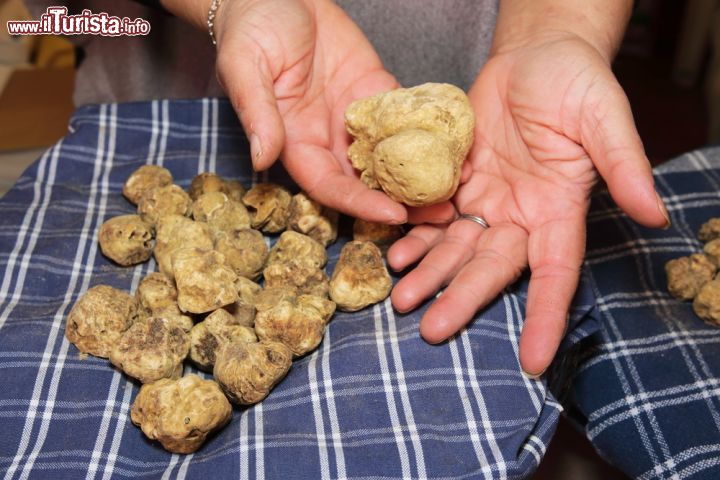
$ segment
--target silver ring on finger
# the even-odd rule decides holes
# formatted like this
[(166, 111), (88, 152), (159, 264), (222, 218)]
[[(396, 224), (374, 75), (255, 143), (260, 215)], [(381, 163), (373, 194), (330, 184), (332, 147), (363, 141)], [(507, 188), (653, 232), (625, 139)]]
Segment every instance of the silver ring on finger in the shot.
[(478, 224), (479, 225), (484, 229), (486, 229), (490, 228), (490, 227), (487, 221), (482, 217), (470, 214), (465, 213), (460, 215), (460, 219), (463, 219), (471, 221)]

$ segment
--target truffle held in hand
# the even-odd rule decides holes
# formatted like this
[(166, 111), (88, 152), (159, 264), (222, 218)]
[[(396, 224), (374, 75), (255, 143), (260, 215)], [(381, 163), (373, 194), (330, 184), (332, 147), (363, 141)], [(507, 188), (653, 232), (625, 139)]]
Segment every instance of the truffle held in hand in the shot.
[(144, 194), (154, 188), (166, 186), (172, 184), (173, 180), (171, 172), (163, 167), (155, 165), (143, 165), (133, 172), (126, 181), (123, 187), (123, 195), (132, 203), (137, 205)]
[(291, 366), (292, 360), (292, 353), (283, 343), (262, 341), (253, 343), (238, 342), (223, 344), (217, 353), (213, 375), (225, 393), (232, 402), (239, 405), (249, 405), (259, 402), (265, 398), (276, 384), (285, 377)]
[(693, 310), (705, 322), (714, 326), (720, 326), (720, 279), (715, 279), (703, 285), (693, 302)]
[(132, 406), (131, 417), (133, 424), (139, 426), (147, 437), (153, 440), (158, 440), (165, 449), (173, 453), (186, 454), (196, 451), (204, 442), (210, 433), (221, 428), (229, 422), (232, 417), (232, 407), (215, 381), (202, 379), (196, 375), (188, 375), (177, 380), (164, 379), (143, 385)]
[(303, 191), (293, 196), (289, 209), (288, 228), (299, 233), (305, 234), (326, 247), (336, 241), (338, 232), (337, 230), (339, 216), (338, 212), (323, 206), (311, 199)]
[(121, 336), (135, 321), (137, 317), (135, 298), (125, 292), (106, 285), (99, 285), (89, 289), (78, 300), (67, 317), (65, 334), (68, 340), (76, 346), (81, 352), (90, 354), (98, 357), (107, 358)]
[(292, 351), (294, 356), (299, 357), (317, 348), (323, 338), (326, 324), (332, 316), (335, 310), (335, 304), (331, 301), (315, 295), (301, 295), (297, 297), (287, 297), (270, 309), (258, 309), (255, 321), (255, 331), (261, 340), (281, 342)]
[(347, 130), (355, 139), (348, 151), (348, 156), (355, 168), (361, 171), (361, 180), (371, 188), (380, 188), (393, 199), (411, 206), (423, 206), (435, 204), (450, 199), (458, 187), (462, 165), (473, 142), (474, 112), (466, 94), (460, 89), (449, 84), (428, 83), (412, 88), (398, 89), (353, 102), (345, 111), (345, 122)]
[(224, 255), (214, 250), (205, 250), (194, 248), (177, 250), (173, 253), (172, 260), (173, 270), (176, 276), (176, 283), (178, 291), (178, 305), (183, 312), (200, 313), (209, 312), (238, 301), (237, 291), (234, 283), (237, 277), (233, 270), (226, 266)]
[(693, 254), (688, 257), (683, 257), (671, 260), (664, 266), (667, 274), (669, 293), (674, 297), (684, 300), (692, 300), (698, 293), (703, 285), (713, 279), (717, 268), (715, 264), (710, 258), (703, 254)]
[(337, 305), (340, 310), (353, 312), (379, 302), (387, 298), (392, 287), (392, 281), (382, 259), (382, 255), (378, 247), (372, 242), (351, 241), (344, 245), (330, 281), (330, 297)]
[(212, 372), (216, 357), (216, 352), (222, 344), (230, 342), (254, 342), (258, 340), (253, 329), (238, 323), (234, 316), (221, 308), (212, 313), (203, 321), (195, 325), (190, 332), (190, 359), (202, 370)]
[(258, 229), (266, 233), (278, 233), (282, 231), (286, 228), (289, 215), (289, 208), (292, 197), (288, 191), (282, 186), (270, 183), (260, 183), (250, 189), (243, 198), (243, 204), (247, 207), (251, 217), (251, 224), (252, 228)]
[(122, 215), (110, 219), (103, 223), (98, 234), (98, 240), (103, 254), (121, 266), (130, 266), (147, 261), (152, 254), (153, 244), (153, 231), (152, 226), (143, 221), (138, 215)]
[(136, 321), (122, 336), (112, 350), (109, 359), (113, 364), (128, 375), (137, 379), (143, 383), (148, 383), (164, 378), (180, 378), (183, 368), (182, 364), (189, 352), (190, 346), (189, 337), (185, 329), (185, 325), (176, 317), (151, 317), (146, 319)]

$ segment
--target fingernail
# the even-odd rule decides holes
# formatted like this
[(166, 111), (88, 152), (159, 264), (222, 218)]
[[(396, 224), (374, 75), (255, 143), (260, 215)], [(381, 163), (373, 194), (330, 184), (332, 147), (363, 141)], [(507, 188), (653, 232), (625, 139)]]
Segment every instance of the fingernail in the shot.
[(658, 207), (660, 211), (664, 217), (666, 221), (666, 225), (662, 228), (665, 230), (669, 229), (671, 226), (671, 221), (669, 215), (669, 214), (665, 205), (664, 202), (658, 193), (656, 191), (656, 195)]
[(527, 372), (523, 369), (522, 371), (523, 375), (530, 379), (534, 380), (538, 379), (546, 372), (547, 368), (538, 373), (534, 374)]
[(258, 136), (254, 132), (250, 137), (250, 144), (252, 160), (253, 165), (257, 168), (259, 159), (262, 155), (262, 145)]

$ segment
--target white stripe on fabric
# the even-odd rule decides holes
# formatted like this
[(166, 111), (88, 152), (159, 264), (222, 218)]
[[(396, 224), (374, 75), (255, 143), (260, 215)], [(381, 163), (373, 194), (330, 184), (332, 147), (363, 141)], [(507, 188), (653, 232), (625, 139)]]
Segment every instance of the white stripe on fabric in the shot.
[(151, 103), (151, 120), (150, 131), (151, 135), (148, 150), (148, 154), (146, 158), (145, 164), (152, 164), (155, 157), (157, 146), (157, 141), (159, 132), (158, 117), (159, 117), (158, 110), (158, 101), (154, 99)]
[(638, 477), (637, 480), (649, 480), (664, 474), (670, 465), (678, 466), (696, 457), (704, 455), (713, 454), (713, 456), (709, 459), (694, 463), (689, 468), (693, 470), (690, 472), (681, 471), (678, 478), (687, 478), (715, 465), (720, 463), (720, 444), (707, 444), (709, 445), (695, 446), (678, 453), (668, 460), (659, 465), (655, 466)]
[(321, 352), (323, 379), (325, 391), (325, 398), (327, 405), (335, 455), (337, 478), (341, 480), (347, 478), (345, 459), (342, 441), (342, 433), (339, 424), (339, 417), (337, 413), (332, 377), (330, 369), (330, 347), (331, 343), (330, 334), (330, 330), (326, 329), (324, 340), (324, 344)]
[[(648, 412), (646, 417), (653, 434), (649, 435), (644, 423), (638, 415), (633, 420), (641, 440), (642, 445), (654, 465), (660, 461), (651, 440), (655, 438), (665, 459), (671, 455), (668, 446), (653, 412)], [(625, 360), (624, 365), (621, 358), (612, 359), (612, 363), (614, 367), (623, 392), (626, 396), (632, 395), (633, 391), (630, 381), (634, 382), (640, 391), (644, 390), (640, 377), (632, 358), (625, 349), (621, 349), (622, 356)], [(617, 338), (621, 338), (622, 334), (611, 311), (602, 305), (599, 305), (599, 309), (605, 315), (607, 328), (606, 332)], [(637, 271), (645, 272), (639, 256), (636, 260)], [(626, 236), (630, 236), (621, 223), (628, 220), (623, 220), (617, 224)], [(647, 286), (648, 282), (644, 281), (642, 286), (646, 290), (651, 290)], [(624, 369), (627, 368), (630, 380)], [(647, 263), (650, 259), (645, 259)]]
[(207, 144), (208, 142), (208, 103), (209, 101), (206, 97), (201, 100), (201, 124), (200, 133), (201, 131), (200, 140), (200, 148), (198, 156), (198, 174), (206, 171)]
[[(103, 170), (103, 157), (105, 153), (105, 128), (98, 128), (98, 146), (96, 162), (94, 169), (89, 201), (82, 232), (79, 238), (79, 243), (74, 264), (64, 302), (55, 315), (53, 323), (62, 323), (77, 283), (88, 238), (87, 232), (93, 223), (94, 215), (94, 204), (97, 193), (97, 184)], [(44, 352), (43, 359), (40, 365), (33, 390), (33, 402), (28, 412), (19, 449), (14, 460), (13, 464), (6, 474), (6, 478), (12, 478), (17, 467), (14, 463), (24, 456), (30, 441), (37, 411), (36, 403), (42, 392), (48, 368), (50, 364), (49, 358), (52, 354), (57, 338), (59, 329), (51, 329)], [(47, 422), (52, 411), (57, 390), (57, 378), (55, 375), (51, 381), (50, 390), (47, 394), (45, 408), (41, 416), (42, 420), (39, 433), (35, 441), (35, 447), (24, 464), (20, 478), (26, 478), (32, 468), (33, 463), (45, 438), (47, 431)], [(67, 343), (62, 335), (60, 355), (64, 356), (67, 351)], [(106, 125), (106, 117), (104, 105), (99, 113), (102, 124)], [(54, 373), (61, 369), (64, 362), (60, 360), (55, 365)]]
[(167, 148), (167, 141), (169, 134), (170, 125), (169, 114), (169, 100), (161, 100), (161, 129), (159, 147), (155, 161), (156, 165), (163, 166)]
[(484, 478), (492, 480), (493, 472), (490, 467), (490, 463), (485, 453), (478, 431), (477, 423), (469, 400), (468, 389), (464, 379), (463, 367), (460, 362), (459, 351), (457, 345), (457, 338), (453, 338), (448, 341), (448, 346), (450, 350), (459, 398), (461, 402), (464, 414), (467, 421), (467, 429), (482, 473)]
[[(39, 230), (37, 218), (31, 230), (30, 225), (38, 205), (43, 212), (46, 209), (49, 202), (49, 197), (45, 194), (52, 181), (50, 180), (46, 183), (46, 187), (43, 191), (42, 186), (45, 180), (47, 161), (49, 156), (57, 161), (57, 155), (61, 147), (60, 143), (50, 150), (46, 151), (42, 156), (39, 163), (37, 177), (33, 185), (33, 198), (27, 209), (21, 225), (12, 235), (17, 235), (15, 244), (8, 257), (7, 265), (0, 290), (0, 301), (4, 301), (8, 293), (12, 280), (14, 272), (16, 260), (25, 242), (26, 235), (30, 232), (35, 232)], [(0, 329), (9, 315), (8, 308), (0, 315)], [(15, 283), (16, 291), (23, 286), (21, 281)], [(28, 257), (28, 251), (24, 257)], [(31, 254), (32, 249), (28, 248)]]
[(395, 440), (398, 450), (402, 473), (403, 478), (410, 478), (410, 463), (403, 431), (399, 421), (398, 411), (395, 402), (393, 390), (384, 343), (384, 336), (380, 306), (376, 303), (373, 307), (374, 324), (379, 363), (381, 370), (385, 395), (387, 401), (388, 409)]
[(172, 473), (180, 458), (178, 454), (172, 454), (169, 463), (167, 467), (163, 473), (161, 480), (170, 480), (172, 477)]
[(255, 460), (256, 466), (255, 479), (261, 480), (265, 478), (264, 463), (264, 441), (263, 434), (264, 430), (263, 425), (263, 410), (262, 403), (254, 405), (253, 410), (255, 421), (255, 446), (254, 450), (255, 454)]
[[(35, 460), (40, 453), (50, 427), (50, 423), (55, 400), (59, 387), (59, 382), (64, 365), (64, 361), (58, 361), (52, 370), (51, 383), (47, 394), (49, 406), (43, 413), (39, 434), (34, 448), (22, 472), (21, 479), (28, 478)], [(110, 107), (107, 150), (104, 165), (101, 170), (105, 169), (101, 177), (100, 201), (96, 217), (95, 228), (104, 219), (109, 191), (109, 179), (114, 159), (117, 127), (116, 123), (117, 113), (117, 105), (113, 104)], [(84, 236), (91, 240), (88, 252), (88, 258), (82, 267), (87, 272), (92, 268), (88, 265), (94, 264), (98, 247), (95, 234), (89, 235), (88, 231), (84, 231)], [(66, 339), (63, 334), (60, 339), (60, 353), (66, 353), (70, 343)], [(47, 344), (50, 350), (46, 346), (46, 352), (51, 353), (55, 347), (57, 330), (49, 337), (53, 340)], [(85, 292), (89, 286), (90, 276), (86, 274), (83, 278), (80, 291)], [(61, 311), (65, 311), (69, 305), (69, 301)], [(91, 215), (90, 226), (94, 223)], [(55, 322), (62, 322), (62, 317)]]
[[(41, 208), (41, 212), (32, 228), (32, 232), (39, 230), (41, 225), (40, 217), (44, 217), (44, 212), (49, 202), (50, 194), (48, 190), (53, 183), (57, 159), (61, 144), (57, 144), (52, 151), (45, 152), (38, 167), (38, 178), (35, 183), (34, 196), (31, 206), (23, 221), (11, 259), (15, 257), (19, 252), (24, 240), (33, 212), (44, 193), (45, 195)], [(5, 475), (6, 480), (12, 478), (19, 465), (20, 460), (24, 455), (29, 443), (35, 416), (35, 410), (39, 403), (39, 392), (35, 389), (30, 404), (18, 450)], [(39, 189), (44, 181), (48, 155), (50, 155), (50, 177), (46, 183), (46, 190)], [(2, 296), (6, 295), (7, 291), (5, 280), (9, 283), (12, 276), (12, 268), (7, 268), (3, 285)], [(9, 305), (2, 313), (0, 317), (0, 329), (9, 316), (12, 305)], [(18, 281), (15, 288), (20, 288), (22, 284)]]
[(118, 416), (116, 429), (113, 438), (110, 452), (104, 470), (102, 480), (110, 480), (114, 470), (115, 463), (118, 457), (119, 449), (125, 426), (127, 422), (131, 396), (133, 391), (133, 383), (130, 381), (126, 381), (120, 411)]
[[(307, 366), (309, 387), (310, 387), (311, 401), (317, 439), (317, 443), (320, 465), (321, 479), (330, 479), (329, 464), (329, 458), (326, 437), (325, 428), (318, 389), (317, 364), (318, 354), (316, 352), (312, 354)], [(326, 337), (323, 342), (327, 341)], [(325, 348), (324, 344), (321, 348)]]
[(240, 470), (239, 474), (240, 480), (249, 480), (250, 477), (249, 472), (249, 447), (248, 443), (249, 433), (249, 420), (250, 410), (246, 410), (241, 413), (239, 425), (239, 436), (240, 440), (239, 449), (239, 466)]
[(216, 172), (217, 168), (217, 158), (218, 124), (218, 110), (219, 110), (217, 97), (210, 100), (211, 112), (210, 146), (209, 159), (209, 172)]
[[(481, 391), (476, 377), (469, 376), (471, 389), (475, 397), (478, 410), (480, 412), (482, 424), (494, 462), (498, 469), (498, 474), (497, 478), (502, 479), (507, 478), (507, 466), (504, 457), (495, 437), (490, 419), (490, 414)], [(470, 340), (466, 328), (460, 334), (458, 343), (462, 344), (465, 356), (466, 366), (471, 370), (475, 370), (475, 365), (470, 344)]]
[(101, 422), (86, 474), (86, 480), (94, 479), (96, 475), (109, 427), (109, 424), (112, 419), (112, 413), (115, 407), (117, 391), (122, 378), (121, 374), (116, 370), (114, 370), (111, 383), (109, 389), (108, 397), (105, 402), (105, 406)]
[(415, 459), (415, 465), (417, 469), (417, 476), (422, 479), (427, 478), (424, 455), (418, 430), (415, 421), (411, 403), (408, 394), (408, 387), (405, 378), (405, 374), (400, 351), (398, 339), (397, 330), (393, 308), (389, 296), (384, 303), (384, 308), (387, 315), (390, 349), (393, 359), (394, 370), (396, 375), (397, 383), (402, 406), (413, 448)]

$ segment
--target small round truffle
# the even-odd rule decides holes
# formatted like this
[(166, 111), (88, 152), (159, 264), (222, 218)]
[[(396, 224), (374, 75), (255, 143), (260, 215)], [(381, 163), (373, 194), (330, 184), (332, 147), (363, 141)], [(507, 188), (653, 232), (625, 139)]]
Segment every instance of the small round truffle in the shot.
[(223, 309), (219, 309), (210, 314), (205, 320), (195, 325), (190, 332), (190, 359), (201, 369), (211, 373), (215, 362), (217, 349), (225, 342), (254, 342), (258, 340), (253, 329), (238, 323), (232, 315)]
[(225, 180), (223, 190), (228, 196), (231, 200), (237, 202), (241, 202), (246, 192), (245, 188), (239, 181), (231, 180)]
[(294, 298), (286, 298), (271, 308), (259, 310), (256, 316), (255, 329), (259, 339), (267, 341), (276, 341), (282, 343), (292, 351), (294, 356), (299, 357), (317, 348), (323, 338), (326, 324), (335, 310), (335, 304), (327, 299), (312, 295), (302, 295)]
[(238, 291), (238, 301), (230, 305), (222, 307), (234, 317), (237, 324), (253, 328), (256, 311), (254, 304), (256, 297), (262, 289), (259, 285), (244, 277), (238, 277), (235, 283), (236, 290)]
[(164, 378), (179, 378), (182, 374), (182, 363), (189, 353), (190, 344), (188, 334), (178, 320), (174, 317), (151, 317), (146, 319), (138, 320), (124, 333), (112, 350), (109, 357), (111, 363), (130, 376), (137, 379), (143, 383), (148, 383)]
[(172, 215), (161, 219), (157, 227), (156, 236), (156, 245), (154, 251), (154, 255), (161, 272), (162, 272), (172, 279), (174, 278), (172, 267), (172, 254), (177, 250), (185, 248), (213, 249), (213, 241), (207, 224), (200, 222), (195, 222), (186, 217), (178, 215)]
[(702, 225), (700, 229), (698, 234), (698, 238), (703, 242), (709, 242), (718, 238), (720, 238), (720, 218), (712, 218)]
[(208, 214), (207, 221), (212, 235), (215, 239), (222, 233), (231, 234), (239, 230), (250, 228), (250, 215), (244, 205), (240, 203), (232, 201), (228, 201)]
[(284, 262), (275, 262), (268, 265), (263, 272), (266, 287), (291, 287), (299, 294), (309, 294), (324, 297), (328, 297), (329, 285), (328, 277), (324, 270), (316, 267), (314, 263), (301, 258), (295, 260)]
[(287, 263), (299, 259), (306, 263), (310, 264), (317, 268), (322, 268), (327, 262), (327, 255), (324, 246), (306, 235), (292, 231), (287, 231), (282, 233), (278, 240), (270, 251), (267, 262), (269, 265), (273, 263)]
[(122, 215), (110, 219), (103, 223), (98, 234), (98, 240), (103, 254), (121, 266), (130, 266), (147, 261), (152, 254), (153, 246), (153, 237), (152, 226), (143, 221), (138, 215)]
[(175, 311), (179, 312), (177, 305), (177, 290), (173, 281), (165, 274), (158, 272), (152, 272), (145, 277), (139, 284), (135, 294), (139, 310), (144, 311), (147, 316), (151, 316), (156, 313), (160, 313), (166, 311)]
[(672, 296), (682, 300), (691, 300), (696, 296), (703, 285), (713, 279), (717, 268), (713, 261), (703, 254), (694, 254), (688, 257), (682, 257), (669, 261), (665, 266), (668, 282), (668, 291)]
[(382, 259), (382, 254), (376, 245), (371, 242), (352, 241), (347, 243), (343, 248), (330, 281), (329, 291), (330, 297), (341, 311), (356, 311), (383, 300), (388, 296), (392, 287), (392, 281)]
[(172, 256), (172, 266), (175, 276), (178, 293), (178, 305), (183, 312), (200, 313), (209, 312), (238, 301), (237, 291), (234, 283), (237, 277), (233, 270), (225, 265), (225, 257), (220, 253), (214, 250), (206, 250), (195, 248), (175, 250)]
[(220, 192), (224, 193), (225, 181), (221, 177), (214, 173), (207, 172), (203, 172), (194, 177), (191, 182), (188, 193), (190, 197), (193, 201), (198, 199), (203, 194), (211, 192)]
[(380, 248), (381, 252), (386, 253), (390, 246), (397, 240), (403, 236), (403, 230), (401, 226), (397, 225), (388, 225), (380, 223), (370, 222), (359, 219), (355, 219), (353, 226), (353, 240), (360, 241), (369, 241), (374, 243)]
[(230, 200), (226, 194), (218, 191), (213, 192), (208, 192), (201, 195), (196, 199), (194, 201), (192, 208), (192, 216), (195, 221), (203, 222), (207, 222), (207, 219), (210, 214), (221, 207)]
[(250, 212), (252, 228), (258, 229), (268, 233), (278, 233), (286, 229), (289, 213), (289, 208), (292, 197), (290, 193), (282, 186), (270, 183), (260, 183), (250, 189), (243, 198), (243, 202)]
[(303, 192), (293, 195), (289, 209), (288, 228), (292, 230), (306, 235), (318, 242), (326, 247), (335, 242), (337, 236), (338, 212), (323, 206), (311, 199)]
[(163, 167), (155, 165), (144, 165), (133, 172), (126, 181), (123, 187), (123, 195), (132, 203), (137, 205), (144, 194), (152, 189), (173, 184), (173, 178), (171, 172)]
[(278, 287), (270, 287), (266, 286), (263, 290), (256, 294), (254, 300), (254, 305), (257, 310), (267, 310), (287, 299), (293, 301), (297, 296), (295, 289), (291, 287), (282, 286)]
[(106, 285), (99, 285), (91, 288), (81, 296), (75, 304), (67, 317), (65, 334), (68, 340), (76, 346), (81, 352), (104, 358), (108, 357), (113, 347), (125, 331), (130, 328), (137, 318), (136, 305), (134, 298), (127, 293)]
[(177, 215), (188, 216), (191, 214), (192, 202), (189, 196), (177, 185), (169, 185), (150, 190), (142, 197), (138, 205), (138, 213), (144, 221), (154, 226), (164, 217), (171, 215)]
[(720, 266), (720, 238), (712, 240), (705, 244), (703, 249), (703, 253), (718, 266)]
[(231, 402), (240, 405), (249, 405), (262, 401), (276, 384), (285, 377), (291, 366), (292, 360), (292, 353), (286, 346), (278, 342), (271, 342), (261, 341), (253, 343), (240, 342), (223, 344), (216, 354), (216, 360), (213, 372), (214, 377)]
[(695, 298), (693, 302), (693, 310), (702, 320), (711, 325), (716, 326), (720, 326), (720, 279), (716, 279), (704, 284)]
[(268, 256), (268, 248), (261, 233), (252, 229), (240, 229), (235, 231), (218, 234), (215, 243), (215, 249), (224, 255), (226, 260), (226, 264), (232, 268), (238, 276), (247, 278), (251, 280), (258, 279), (266, 263)]
[(203, 444), (210, 433), (220, 429), (232, 419), (232, 407), (215, 381), (202, 379), (196, 375), (188, 375), (177, 380), (163, 379), (142, 386), (132, 406), (131, 417), (133, 424), (140, 427), (145, 435), (152, 440), (158, 440), (165, 449), (173, 453), (186, 454), (194, 452)]

